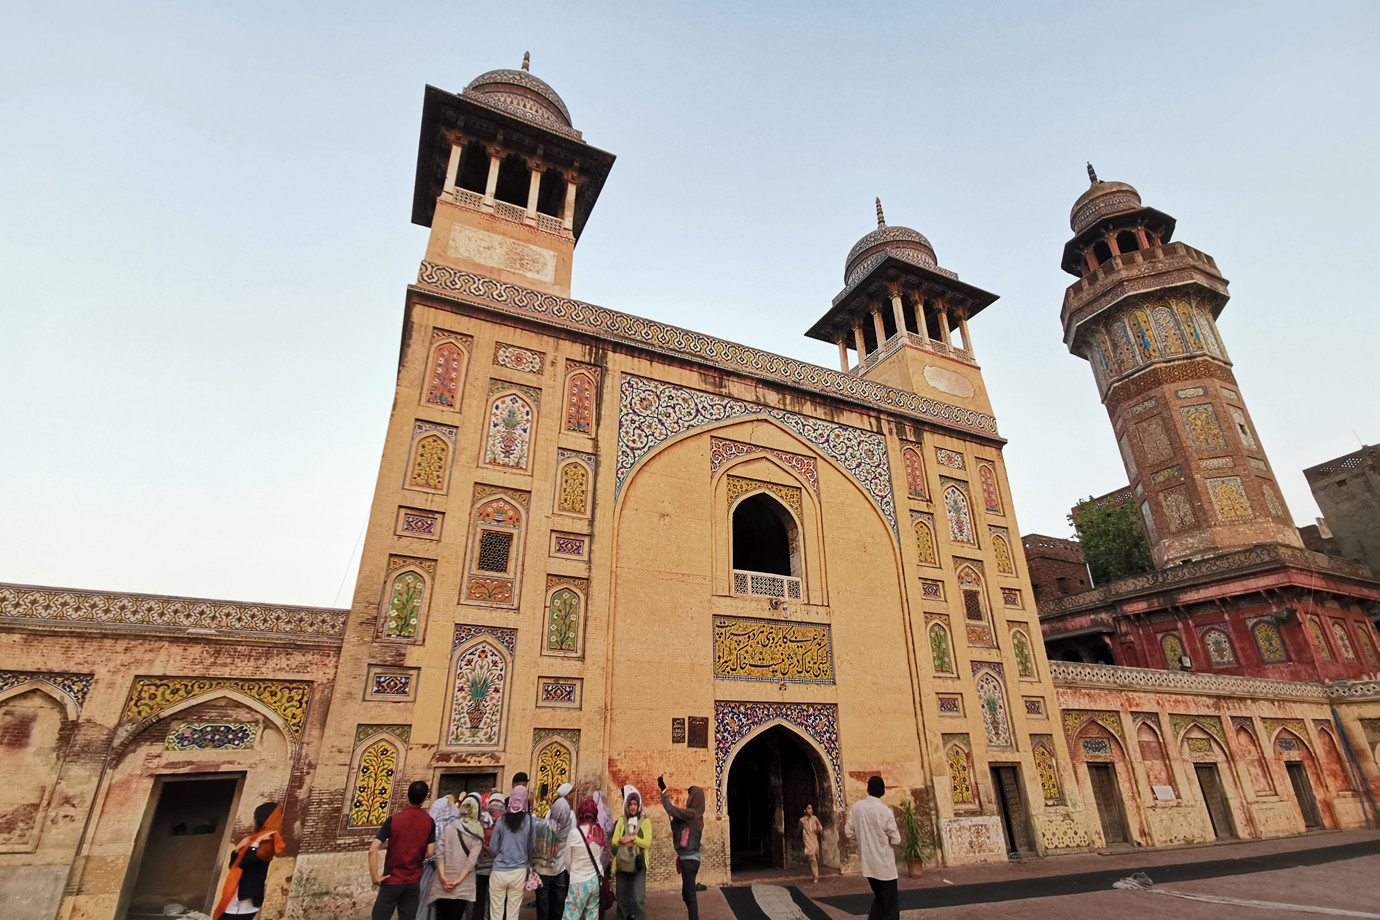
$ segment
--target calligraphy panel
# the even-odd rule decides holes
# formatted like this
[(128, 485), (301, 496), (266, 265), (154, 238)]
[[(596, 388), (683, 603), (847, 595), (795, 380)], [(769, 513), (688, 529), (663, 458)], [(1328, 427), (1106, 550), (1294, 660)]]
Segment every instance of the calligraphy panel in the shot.
[(720, 617), (713, 618), (715, 678), (788, 682), (834, 683), (829, 625)]

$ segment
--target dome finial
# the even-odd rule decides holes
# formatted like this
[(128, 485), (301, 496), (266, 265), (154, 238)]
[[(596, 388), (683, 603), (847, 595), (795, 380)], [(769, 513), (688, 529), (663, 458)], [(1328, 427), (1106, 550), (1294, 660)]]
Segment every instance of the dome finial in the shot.
[(524, 52), (524, 55), (521, 67), (522, 71), (526, 72), (530, 71), (530, 52)]
[(876, 213), (879, 228), (886, 226), (881, 203), (879, 197), (875, 199), (876, 203)]
[(1100, 181), (1090, 161), (1087, 164), (1087, 170), (1091, 185), (1097, 185)]

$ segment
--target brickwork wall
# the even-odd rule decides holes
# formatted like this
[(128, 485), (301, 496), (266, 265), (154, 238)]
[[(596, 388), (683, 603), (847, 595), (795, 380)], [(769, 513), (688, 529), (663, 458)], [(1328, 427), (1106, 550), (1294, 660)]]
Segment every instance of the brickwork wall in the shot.
[(1056, 538), (1040, 535), (1026, 535), (1022, 540), (1036, 602), (1050, 598), (1079, 593), (1090, 588), (1090, 581), (1081, 546), (1077, 541)]

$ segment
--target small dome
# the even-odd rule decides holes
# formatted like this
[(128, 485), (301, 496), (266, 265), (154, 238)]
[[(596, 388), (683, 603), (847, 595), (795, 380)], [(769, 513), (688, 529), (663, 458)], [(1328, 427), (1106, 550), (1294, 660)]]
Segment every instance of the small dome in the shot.
[(877, 205), (878, 227), (861, 238), (852, 248), (847, 256), (845, 268), (845, 284), (852, 284), (863, 263), (872, 256), (884, 253), (924, 267), (937, 268), (937, 260), (932, 246), (925, 236), (910, 228), (885, 224), (879, 199)]
[(464, 95), (476, 97), (487, 104), (510, 111), (532, 122), (567, 130), (573, 129), (570, 113), (562, 99), (547, 83), (527, 72), (529, 56), (525, 54), (522, 70), (500, 69), (487, 72), (475, 78), (463, 90)]
[(1101, 218), (1111, 215), (1133, 211), (1142, 208), (1141, 197), (1136, 189), (1128, 184), (1114, 181), (1110, 182), (1099, 180), (1090, 163), (1088, 169), (1091, 185), (1075, 202), (1070, 214), (1070, 225), (1074, 233), (1078, 234)]

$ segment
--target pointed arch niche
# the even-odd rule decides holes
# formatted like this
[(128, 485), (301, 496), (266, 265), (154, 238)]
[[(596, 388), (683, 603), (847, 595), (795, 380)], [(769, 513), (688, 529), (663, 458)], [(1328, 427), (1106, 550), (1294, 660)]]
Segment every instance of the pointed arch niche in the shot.
[(498, 750), (503, 746), (509, 685), (517, 631), (513, 629), (456, 624), (450, 668), (450, 705), (441, 740), (443, 749), (475, 749)]
[(389, 556), (384, 586), (381, 596), (377, 632), (377, 639), (418, 642), (423, 638), (427, 612), (431, 598), (436, 570), (435, 560), (401, 556)]
[(470, 545), (467, 561), (467, 576), (461, 598), (462, 603), (492, 606), (515, 607), (519, 598), (524, 541), (531, 494), (477, 483), (474, 487), (472, 503)]
[(817, 479), (804, 476), (773, 454), (812, 461), (809, 466), (791, 461), (798, 467), (814, 471), (813, 456), (776, 451), (752, 453), (726, 461), (712, 472), (713, 507), (724, 510), (714, 515), (716, 578), (719, 593), (778, 598), (786, 603), (827, 604), (823, 582), (822, 545)]
[(473, 348), (473, 340), (471, 336), (433, 328), (421, 395), (422, 405), (454, 410), (460, 409), (465, 378)]
[(351, 781), (347, 790), (345, 822), (346, 831), (372, 830), (380, 826), (393, 810), (410, 737), (410, 725), (374, 725), (366, 724), (357, 726), (350, 773)]
[(564, 396), (565, 401), (563, 425), (564, 431), (593, 437), (597, 423), (597, 398), (601, 369), (593, 365), (567, 360), (565, 365)]
[(535, 437), (541, 393), (535, 388), (499, 380), (491, 380), (488, 392), (488, 408), (484, 426), (485, 436), (480, 461), (483, 465), (526, 472), (530, 469), (532, 447)]
[[(531, 771), (535, 813), (544, 818), (555, 799), (555, 790), (563, 783), (573, 783), (576, 775), (578, 746), (580, 731), (576, 729), (534, 729)], [(544, 783), (547, 790), (546, 797), (536, 798)]]
[(6, 781), (0, 789), (0, 853), (32, 853), (38, 847), (52, 797), (74, 732), (79, 708), (71, 696), (35, 673), (0, 671), (0, 736), (0, 768), (5, 771)]

